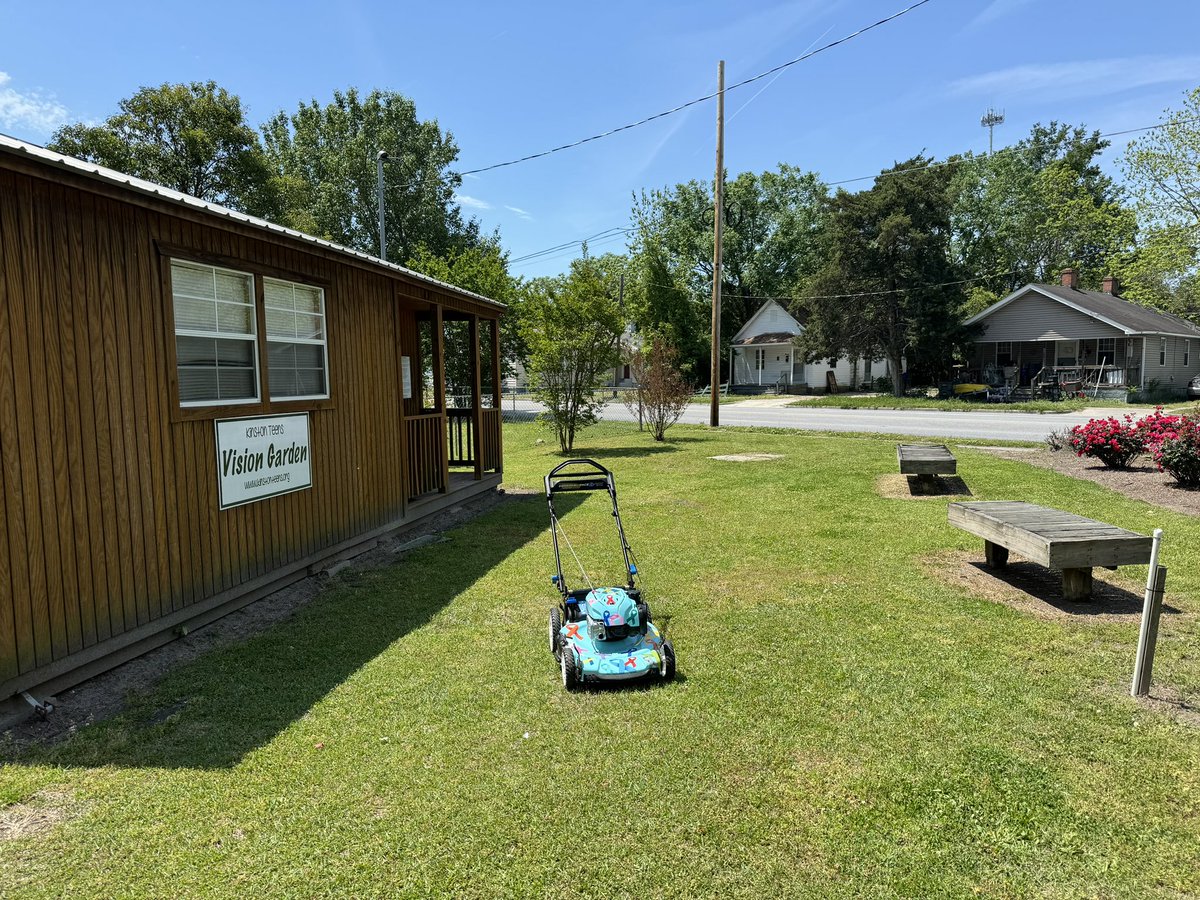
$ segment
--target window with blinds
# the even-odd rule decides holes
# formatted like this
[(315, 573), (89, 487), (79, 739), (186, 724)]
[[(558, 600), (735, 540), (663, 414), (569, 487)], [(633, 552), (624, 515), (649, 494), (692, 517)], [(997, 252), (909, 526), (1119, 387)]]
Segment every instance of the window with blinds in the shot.
[(323, 399), (328, 397), (326, 333), (322, 290), (313, 286), (264, 277), (264, 298), (270, 395), (272, 399)]
[(222, 405), (255, 401), (259, 399), (257, 364), (257, 342), (253, 276), (242, 272), (184, 261), (171, 261), (171, 275), (180, 404), (184, 406)]

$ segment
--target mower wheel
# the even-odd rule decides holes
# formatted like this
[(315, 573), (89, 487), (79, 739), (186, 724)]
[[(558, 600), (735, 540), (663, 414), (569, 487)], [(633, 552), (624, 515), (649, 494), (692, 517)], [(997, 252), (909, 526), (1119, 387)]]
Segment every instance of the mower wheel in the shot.
[(559, 655), (562, 681), (564, 689), (568, 691), (575, 691), (579, 684), (579, 674), (574, 651), (568, 646), (561, 648)]
[(661, 659), (659, 672), (661, 677), (665, 681), (672, 681), (676, 672), (676, 658), (673, 646), (670, 641), (665, 641), (660, 650), (660, 657)]
[(550, 652), (557, 658), (560, 651), (560, 645), (562, 621), (561, 614), (557, 606), (552, 608), (549, 615), (548, 634)]

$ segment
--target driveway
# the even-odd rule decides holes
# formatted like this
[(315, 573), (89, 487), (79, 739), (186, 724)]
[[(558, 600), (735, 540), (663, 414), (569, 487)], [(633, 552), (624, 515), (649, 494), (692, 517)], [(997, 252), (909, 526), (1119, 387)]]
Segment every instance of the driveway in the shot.
[[(989, 440), (1012, 440), (1040, 442), (1051, 432), (1087, 422), (1091, 417), (1111, 415), (1118, 411), (1107, 409), (1060, 414), (1047, 414), (1012, 412), (951, 412), (936, 410), (890, 410), (815, 408), (751, 405), (752, 400), (723, 405), (720, 410), (720, 425), (783, 428), (820, 431), (881, 433), (943, 438), (965, 438)], [(679, 421), (692, 424), (708, 424), (709, 406), (692, 403)], [(613, 421), (636, 421), (620, 403), (610, 403), (603, 411), (602, 418)], [(514, 409), (531, 414), (542, 408), (532, 400), (518, 400)], [(506, 400), (503, 407), (506, 412), (514, 408), (512, 400)], [(1129, 412), (1140, 414), (1145, 411), (1130, 408)]]

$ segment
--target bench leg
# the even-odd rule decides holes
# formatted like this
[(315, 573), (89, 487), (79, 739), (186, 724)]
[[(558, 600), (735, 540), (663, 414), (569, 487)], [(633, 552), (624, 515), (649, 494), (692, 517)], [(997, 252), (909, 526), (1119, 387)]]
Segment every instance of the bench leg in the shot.
[(1092, 591), (1092, 569), (1089, 567), (1064, 569), (1062, 575), (1064, 600), (1071, 602), (1078, 602), (1090, 600)]
[(1002, 546), (989, 541), (985, 541), (984, 552), (985, 550), (985, 560), (988, 566), (994, 568), (1002, 568), (1007, 565), (1009, 554), (1008, 548)]

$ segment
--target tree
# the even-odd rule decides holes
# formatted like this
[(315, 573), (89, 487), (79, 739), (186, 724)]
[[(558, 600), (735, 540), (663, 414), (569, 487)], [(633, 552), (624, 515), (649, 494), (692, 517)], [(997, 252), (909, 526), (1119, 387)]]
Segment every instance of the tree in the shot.
[(1124, 171), (1136, 208), (1142, 231), (1137, 248), (1122, 259), (1118, 269), (1126, 298), (1200, 322), (1200, 197), (1200, 87), (1186, 94), (1182, 110), (1164, 112), (1165, 124), (1130, 142), (1124, 158)]
[(51, 149), (103, 165), (248, 214), (270, 217), (278, 215), (280, 185), (275, 181), (256, 132), (246, 121), (245, 111), (238, 96), (210, 81), (144, 87), (119, 103), (120, 112), (99, 125), (71, 124), (56, 131), (49, 145)]
[[(918, 156), (883, 172), (871, 189), (852, 194), (841, 189), (829, 202), (824, 248), (827, 262), (810, 284), (804, 307), (809, 316), (801, 347), (808, 361), (845, 356), (867, 359), (885, 357), (890, 363), (896, 396), (902, 395), (904, 384), (899, 376), (906, 358), (910, 369), (928, 378), (943, 375), (950, 366), (953, 348), (966, 337), (961, 325), (962, 287), (951, 283), (962, 278), (950, 255), (950, 207), (949, 174), (944, 167), (929, 167), (930, 158)], [(889, 177), (890, 172), (917, 168), (900, 176)]]
[[(726, 184), (723, 203), (722, 338), (723, 347), (766, 298), (792, 295), (819, 266), (818, 246), (826, 188), (816, 175), (782, 163), (775, 172), (743, 173)], [(713, 197), (711, 184), (694, 180), (669, 189), (642, 193), (632, 210), (634, 263), (648, 291), (655, 285), (664, 293), (655, 299), (651, 293), (637, 311), (637, 324), (644, 329), (671, 324), (680, 347), (682, 367), (707, 371), (707, 346), (710, 338), (713, 241)], [(698, 318), (702, 340), (695, 341), (691, 333)], [(653, 317), (666, 309), (672, 312), (663, 321)], [(695, 356), (704, 345), (704, 360)], [(686, 296), (690, 307), (680, 301)]]
[(1062, 267), (1069, 265), (1079, 268), (1083, 283), (1098, 286), (1114, 258), (1132, 245), (1136, 223), (1130, 210), (1123, 205), (1121, 193), (1099, 167), (1098, 157), (1109, 144), (1094, 132), (1053, 122), (1034, 126), (1028, 138), (988, 156), (954, 157), (946, 168), (954, 171), (952, 220), (955, 253), (964, 270), (973, 277), (992, 276), (981, 284), (1001, 295), (1028, 282), (1051, 282)]
[(691, 400), (692, 390), (678, 367), (678, 351), (668, 338), (661, 335), (649, 335), (642, 346), (631, 357), (631, 372), (637, 387), (625, 393), (624, 403), (630, 411), (638, 416), (639, 425), (644, 422), (649, 426), (654, 440), (660, 442), (664, 440), (667, 429), (678, 421)]
[(285, 182), (286, 224), (370, 254), (378, 254), (377, 151), (383, 149), (390, 154), (385, 169), (385, 212), (388, 260), (410, 260), (423, 250), (438, 257), (473, 245), (479, 241), (477, 222), (464, 220), (454, 197), (462, 179), (448, 169), (459, 153), (451, 133), (441, 131), (436, 120), (419, 121), (413, 101), (398, 93), (375, 90), (363, 97), (354, 88), (335, 94), (330, 104), (302, 103), (293, 115), (280, 111), (263, 126), (267, 157)]
[(625, 325), (618, 301), (618, 268), (624, 261), (610, 256), (598, 258), (585, 257), (573, 261), (568, 275), (531, 281), (523, 307), (520, 328), (529, 349), (529, 373), (534, 396), (547, 408), (541, 419), (554, 429), (561, 451), (570, 452), (579, 431), (596, 422), (603, 401), (594, 394), (619, 358), (618, 341)]

